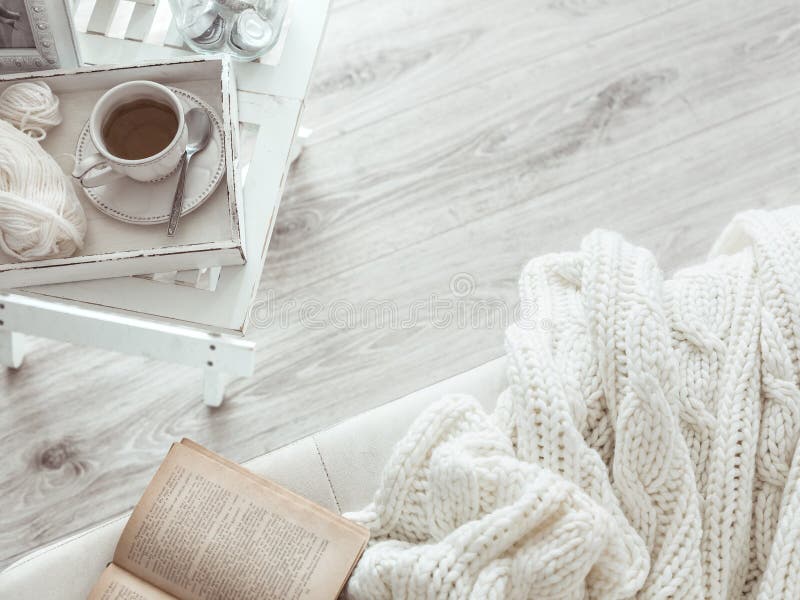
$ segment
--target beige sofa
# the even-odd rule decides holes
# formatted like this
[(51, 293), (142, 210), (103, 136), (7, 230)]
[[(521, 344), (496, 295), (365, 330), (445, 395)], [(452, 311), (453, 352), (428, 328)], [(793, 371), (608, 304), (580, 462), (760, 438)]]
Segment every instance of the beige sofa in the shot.
[[(360, 508), (370, 500), (382, 468), (395, 443), (422, 409), (444, 394), (457, 392), (470, 393), (491, 409), (505, 384), (505, 359), (501, 358), (359, 415), (332, 428), (301, 440), (245, 463), (249, 469), (277, 481), (295, 491), (337, 512), (346, 512)], [(114, 547), (127, 518), (126, 514), (34, 552), (11, 565), (0, 574), (0, 599), (85, 600), (93, 584), (112, 557)]]

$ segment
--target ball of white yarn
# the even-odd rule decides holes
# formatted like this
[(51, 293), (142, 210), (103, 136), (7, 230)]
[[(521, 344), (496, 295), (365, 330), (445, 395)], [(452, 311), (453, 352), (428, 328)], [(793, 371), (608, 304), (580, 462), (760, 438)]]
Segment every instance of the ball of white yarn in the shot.
[(39, 82), (26, 82), (10, 86), (0, 96), (0, 250), (16, 259), (26, 261), (70, 256), (82, 247), (86, 229), (86, 218), (69, 177), (65, 175), (54, 158), (42, 149), (37, 141), (45, 137), (49, 128), (61, 122), (57, 98), (46, 84)]
[(0, 95), (0, 118), (14, 125), (21, 131), (38, 140), (45, 139), (47, 130), (61, 123), (62, 119), (59, 109), (59, 99), (52, 92), (47, 84), (40, 81), (26, 82), (9, 86)]

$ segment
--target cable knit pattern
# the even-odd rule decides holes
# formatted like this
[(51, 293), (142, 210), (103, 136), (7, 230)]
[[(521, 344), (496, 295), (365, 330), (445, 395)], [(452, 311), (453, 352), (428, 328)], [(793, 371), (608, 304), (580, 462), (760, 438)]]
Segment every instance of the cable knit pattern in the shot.
[(738, 215), (715, 244), (708, 261), (665, 280), (651, 254), (610, 232), (596, 231), (585, 239), (579, 252), (548, 255), (529, 262), (519, 279), (523, 318), (507, 330), (508, 386), (489, 415), (468, 395), (449, 395), (422, 413), (393, 451), (371, 505), (348, 517), (369, 527), (373, 537), (345, 592), (353, 600), (408, 599), (757, 598), (761, 600), (800, 599), (800, 207), (770, 213), (755, 211)]

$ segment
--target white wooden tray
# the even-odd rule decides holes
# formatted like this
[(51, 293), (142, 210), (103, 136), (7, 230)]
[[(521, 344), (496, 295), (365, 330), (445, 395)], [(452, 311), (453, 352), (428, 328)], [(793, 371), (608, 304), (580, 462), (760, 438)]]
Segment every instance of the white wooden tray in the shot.
[(20, 80), (44, 80), (59, 97), (64, 123), (50, 131), (42, 146), (69, 172), (73, 166), (69, 157), (96, 101), (106, 90), (122, 82), (134, 79), (147, 79), (187, 90), (201, 98), (213, 108), (223, 121), (226, 171), (223, 181), (207, 201), (195, 211), (183, 217), (176, 237), (168, 238), (163, 224), (145, 226), (126, 224), (101, 213), (75, 184), (87, 217), (88, 227), (84, 248), (71, 258), (20, 262), (0, 252), (0, 289), (36, 285), (107, 278), (175, 270), (198, 269), (217, 266), (245, 264), (245, 252), (241, 217), (243, 209), (234, 141), (238, 124), (237, 97), (232, 68), (226, 58), (192, 57), (183, 59), (170, 59), (147, 65), (84, 68), (66, 71), (53, 71), (0, 77), (0, 90)]
[[(294, 140), (326, 22), (330, 0), (292, 0), (282, 41), (258, 63), (235, 63), (241, 145), (239, 163), (252, 165), (249, 169), (242, 168), (247, 260), (246, 264), (174, 273), (169, 276), (127, 277), (25, 287), (17, 296), (33, 302), (46, 302), (55, 307), (70, 305), (63, 310), (91, 310), (113, 318), (128, 319), (138, 317), (161, 327), (186, 325), (213, 332), (240, 334), (244, 332), (259, 287)], [(76, 0), (76, 25), (83, 59), (90, 64), (161, 59), (192, 55), (171, 34), (174, 30), (168, 2), (132, 2), (128, 0)], [(6, 327), (14, 328), (13, 319), (6, 319)], [(171, 269), (152, 269), (161, 274)]]

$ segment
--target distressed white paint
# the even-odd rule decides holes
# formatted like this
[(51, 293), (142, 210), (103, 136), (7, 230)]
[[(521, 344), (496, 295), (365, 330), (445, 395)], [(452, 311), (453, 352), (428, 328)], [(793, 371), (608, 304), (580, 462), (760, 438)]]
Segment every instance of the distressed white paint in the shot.
[[(30, 292), (54, 299), (62, 299), (129, 311), (145, 317), (156, 316), (175, 322), (189, 322), (211, 330), (241, 334), (245, 330), (251, 305), (260, 280), (294, 138), (327, 16), (328, 0), (298, 0), (292, 4), (291, 24), (280, 62), (276, 67), (255, 63), (235, 65), (241, 139), (239, 156), (244, 178), (244, 212), (248, 217), (243, 225), (247, 263), (240, 266), (222, 268), (214, 293), (181, 285), (172, 286), (140, 278), (89, 281), (25, 288)], [(135, 48), (166, 52), (173, 55), (173, 50), (159, 46), (93, 36), (82, 37), (81, 41), (105, 40), (109, 49), (118, 47), (121, 54), (135, 52)], [(89, 51), (84, 44), (84, 55), (89, 59), (99, 60), (106, 48), (93, 46)], [(258, 164), (258, 169), (247, 169), (249, 163)]]
[[(234, 66), (238, 102), (231, 102), (231, 112), (241, 134), (237, 159), (242, 169), (243, 193), (241, 214), (248, 216), (241, 224), (242, 247), (248, 259), (246, 264), (218, 266), (199, 264), (180, 268), (189, 270), (209, 267), (205, 272), (173, 275), (172, 279), (157, 277), (125, 277), (33, 286), (4, 297), (12, 317), (8, 330), (100, 347), (198, 367), (205, 372), (204, 394), (208, 405), (219, 405), (224, 395), (224, 383), (229, 376), (248, 376), (253, 370), (253, 345), (241, 339), (259, 284), (309, 83), (327, 19), (329, 0), (297, 0), (291, 3), (278, 64), (238, 63)], [(189, 53), (184, 49), (137, 41), (139, 37), (151, 41), (154, 31), (143, 31), (151, 15), (135, 8), (126, 30), (128, 39), (111, 38), (99, 33), (78, 33), (84, 60), (90, 64), (126, 63), (181, 58)], [(108, 7), (98, 7), (118, 0), (99, 0), (87, 9), (108, 12)], [(161, 272), (173, 269), (165, 263), (148, 266), (147, 272)], [(157, 19), (151, 25), (160, 27), (164, 24)], [(157, 11), (165, 11), (163, 0)]]
[(151, 28), (156, 14), (156, 9), (155, 4), (148, 4), (137, 2), (134, 7), (130, 20), (126, 28), (125, 36), (127, 39), (140, 42), (144, 40)]
[(75, 145), (94, 104), (105, 91), (118, 84), (133, 79), (147, 79), (173, 85), (195, 93), (211, 104), (223, 120), (226, 169), (225, 180), (204, 204), (183, 221), (179, 235), (173, 238), (166, 236), (166, 226), (133, 226), (119, 222), (98, 212), (83, 194), (79, 195), (89, 222), (89, 230), (83, 250), (73, 257), (22, 262), (0, 254), (0, 288), (8, 289), (26, 286), (122, 276), (176, 269), (195, 269), (222, 265), (243, 264), (245, 255), (240, 218), (243, 202), (237, 163), (234, 159), (232, 131), (237, 101), (230, 62), (216, 58), (190, 57), (141, 66), (91, 67), (40, 74), (22, 74), (0, 77), (0, 91), (15, 83), (32, 79), (45, 81), (59, 97), (64, 122), (52, 130), (42, 145), (55, 158), (71, 155), (75, 150)]
[(108, 32), (115, 14), (117, 10), (120, 0), (105, 0), (96, 4), (88, 23), (87, 32), (104, 35)]

